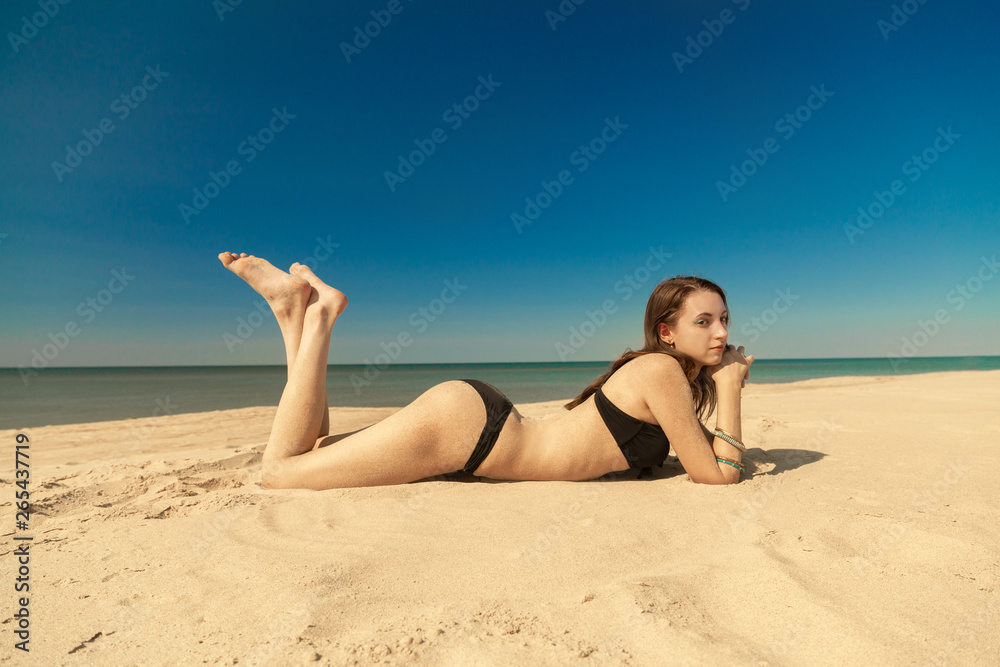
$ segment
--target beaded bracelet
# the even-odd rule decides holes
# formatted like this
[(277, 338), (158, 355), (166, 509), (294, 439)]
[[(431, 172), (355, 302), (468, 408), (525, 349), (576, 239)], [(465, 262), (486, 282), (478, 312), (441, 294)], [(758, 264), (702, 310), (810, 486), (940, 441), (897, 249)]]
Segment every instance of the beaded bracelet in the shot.
[(744, 467), (740, 464), (734, 461), (721, 457), (717, 457), (717, 462), (725, 463), (733, 467), (737, 468), (740, 472), (744, 472)]
[(735, 439), (742, 444), (742, 442), (729, 432), (717, 426), (716, 431), (727, 436), (731, 437)]
[(715, 429), (714, 434), (728, 442), (742, 452), (746, 451), (745, 445), (734, 437), (718, 428)]

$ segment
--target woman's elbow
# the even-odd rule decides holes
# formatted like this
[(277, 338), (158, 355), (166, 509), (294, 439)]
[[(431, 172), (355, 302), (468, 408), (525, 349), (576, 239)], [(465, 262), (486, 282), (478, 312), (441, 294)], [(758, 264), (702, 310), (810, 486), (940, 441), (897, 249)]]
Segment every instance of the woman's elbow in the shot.
[(717, 475), (699, 476), (689, 475), (692, 481), (698, 484), (719, 485), (725, 485), (739, 483), (740, 477), (738, 470), (735, 475), (724, 470), (720, 470)]

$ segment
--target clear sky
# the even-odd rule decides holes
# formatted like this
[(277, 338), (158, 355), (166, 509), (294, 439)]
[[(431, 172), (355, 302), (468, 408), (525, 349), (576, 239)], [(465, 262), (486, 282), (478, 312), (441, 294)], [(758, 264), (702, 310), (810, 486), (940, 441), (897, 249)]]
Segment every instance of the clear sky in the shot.
[(37, 353), (51, 366), (284, 363), (277, 324), (259, 313), (254, 292), (217, 262), (220, 250), (255, 253), (286, 269), (294, 261), (312, 261), (319, 276), (348, 294), (350, 305), (335, 327), (330, 363), (366, 363), (402, 334), (398, 363), (608, 360), (642, 343), (641, 322), (648, 293), (660, 278), (692, 273), (716, 281), (728, 292), (733, 318), (730, 339), (761, 358), (870, 357), (1000, 354), (1000, 281), (994, 261), (1000, 248), (997, 5), (972, 1), (768, 3), (753, 0), (597, 2), (522, 1), (475, 3), (417, 0), (320, 3), (42, 3), (19, 0), (0, 8), (0, 306), (0, 367), (29, 366)]

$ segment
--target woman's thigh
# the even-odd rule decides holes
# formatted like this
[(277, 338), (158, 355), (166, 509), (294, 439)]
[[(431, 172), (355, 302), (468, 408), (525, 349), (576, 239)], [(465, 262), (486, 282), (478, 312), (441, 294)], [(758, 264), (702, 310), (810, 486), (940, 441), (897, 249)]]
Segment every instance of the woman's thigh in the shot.
[(379, 422), (349, 435), (331, 435), (320, 439), (313, 450), (281, 461), (278, 466), (278, 487), (319, 489), (400, 484), (462, 469), (473, 450), (485, 423), (486, 413), (481, 397), (471, 385), (460, 381), (449, 381), (432, 387), (408, 405)]

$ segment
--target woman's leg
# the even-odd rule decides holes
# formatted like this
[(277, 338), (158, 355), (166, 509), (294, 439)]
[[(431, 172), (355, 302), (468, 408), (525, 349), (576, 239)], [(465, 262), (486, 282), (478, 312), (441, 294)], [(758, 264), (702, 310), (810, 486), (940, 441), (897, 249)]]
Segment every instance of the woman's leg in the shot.
[[(307, 281), (300, 277), (281, 271), (262, 258), (240, 254), (225, 252), (220, 254), (219, 258), (226, 267), (241, 277), (265, 298), (272, 310), (280, 328), (285, 346), (287, 371), (290, 376), (295, 362), (302, 335), (304, 314), (308, 300), (313, 290)], [(327, 408), (324, 413), (319, 435), (327, 435), (329, 431), (329, 413)], [(324, 385), (322, 393), (322, 403), (326, 406), (326, 389)], [(300, 264), (294, 263), (292, 270)]]
[[(347, 305), (347, 299), (341, 292), (319, 282), (320, 288), (313, 287), (304, 313), (301, 336), (293, 365), (290, 369), (288, 381), (280, 399), (263, 461), (265, 476), (282, 461), (312, 449), (321, 436), (320, 431), (324, 413), (328, 413), (325, 397), (325, 387), (330, 338), (335, 320)], [(300, 273), (305, 267), (298, 266), (293, 269)]]
[[(288, 376), (290, 377), (297, 355), (301, 340), (304, 323), (304, 308), (298, 316), (294, 314), (289, 317), (288, 324), (288, 334), (282, 329), (286, 347), (286, 359)], [(323, 407), (323, 416), (318, 435), (321, 437), (329, 434), (329, 411), (325, 380), (321, 389), (321, 403)], [(292, 264), (288, 274), (295, 275), (301, 265), (297, 262)], [(302, 280), (302, 276), (295, 276)], [(346, 305), (346, 296), (344, 300)]]
[(460, 469), (466, 462), (481, 432), (487, 414), (482, 399), (473, 387), (462, 381), (444, 382), (425, 392), (412, 403), (379, 422), (354, 433), (323, 437), (319, 434), (320, 412), (325, 410), (325, 402), (320, 406), (320, 392), (325, 383), (330, 338), (335, 321), (348, 302), (342, 293), (324, 284), (305, 266), (293, 268), (295, 275), (309, 281), (313, 290), (304, 315), (302, 333), (294, 364), (280, 401), (263, 461), (263, 485), (272, 488), (300, 488), (321, 489), (405, 483)]
[(269, 487), (321, 489), (405, 483), (461, 469), (468, 458), (485, 422), (486, 412), (479, 394), (467, 382), (451, 381), (432, 387), (409, 405), (377, 423), (352, 433), (329, 436), (325, 388), (326, 367), (333, 324), (347, 302), (343, 294), (321, 282), (307, 267), (293, 265), (291, 274), (285, 273), (259, 257), (222, 253), (219, 257), (224, 265), (249, 283), (267, 300), (275, 314), (285, 342), (288, 365), (288, 380), (279, 405), (263, 461), (263, 484)]

